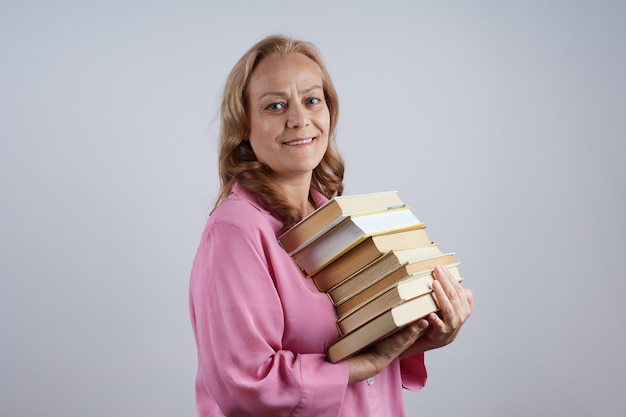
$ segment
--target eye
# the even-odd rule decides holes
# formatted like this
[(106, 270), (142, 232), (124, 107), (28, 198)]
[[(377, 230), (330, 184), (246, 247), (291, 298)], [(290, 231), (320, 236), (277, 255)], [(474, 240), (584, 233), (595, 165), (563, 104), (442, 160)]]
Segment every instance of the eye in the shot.
[(265, 108), (271, 111), (279, 111), (284, 109), (285, 107), (286, 106), (282, 103), (278, 102), (274, 103), (271, 103)]
[(307, 99), (306, 103), (311, 105), (315, 105), (321, 103), (322, 101), (321, 99), (316, 97), (312, 97), (312, 98)]

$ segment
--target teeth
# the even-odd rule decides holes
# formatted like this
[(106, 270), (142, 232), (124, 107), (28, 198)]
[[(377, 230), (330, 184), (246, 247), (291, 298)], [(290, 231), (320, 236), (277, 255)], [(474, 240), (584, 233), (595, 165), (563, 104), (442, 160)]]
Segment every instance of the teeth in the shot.
[(308, 138), (310, 139), (296, 140), (298, 141), (285, 142), (285, 144), (289, 146), (293, 146), (305, 144), (310, 143), (313, 141), (313, 138)]

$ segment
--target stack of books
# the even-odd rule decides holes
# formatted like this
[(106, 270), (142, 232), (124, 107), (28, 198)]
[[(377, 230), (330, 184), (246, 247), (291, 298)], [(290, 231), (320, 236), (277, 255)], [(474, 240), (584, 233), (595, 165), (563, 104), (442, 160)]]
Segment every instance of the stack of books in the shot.
[(445, 265), (457, 280), (462, 280), (454, 253), (442, 253), (438, 244), (432, 241), (426, 233), (425, 226), (399, 197), (397, 191), (335, 197), (295, 225), (279, 237), (279, 242), (294, 260), (306, 278), (312, 279), (319, 290), (329, 295), (334, 306), (340, 337), (328, 346), (327, 353), (329, 361), (335, 363), (350, 357), (417, 320), (439, 310), (432, 290), (433, 270), (436, 265)]

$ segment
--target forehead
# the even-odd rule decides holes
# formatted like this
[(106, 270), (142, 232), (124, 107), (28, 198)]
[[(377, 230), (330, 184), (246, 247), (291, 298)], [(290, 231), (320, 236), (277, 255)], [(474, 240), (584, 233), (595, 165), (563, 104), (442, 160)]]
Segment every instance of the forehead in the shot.
[(303, 88), (309, 87), (316, 84), (322, 87), (322, 76), (320, 67), (312, 60), (304, 55), (297, 53), (294, 53), (283, 56), (269, 56), (264, 58), (257, 66), (251, 74), (248, 85), (250, 95), (261, 94), (268, 91), (273, 91), (280, 92), (292, 86)]

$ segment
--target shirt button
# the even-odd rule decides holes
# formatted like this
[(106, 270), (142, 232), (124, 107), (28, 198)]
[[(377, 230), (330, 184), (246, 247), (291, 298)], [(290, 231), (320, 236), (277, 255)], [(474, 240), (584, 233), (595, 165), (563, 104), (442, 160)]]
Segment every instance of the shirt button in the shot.
[(371, 386), (372, 385), (374, 384), (374, 379), (373, 377), (369, 377), (367, 380), (367, 384)]

